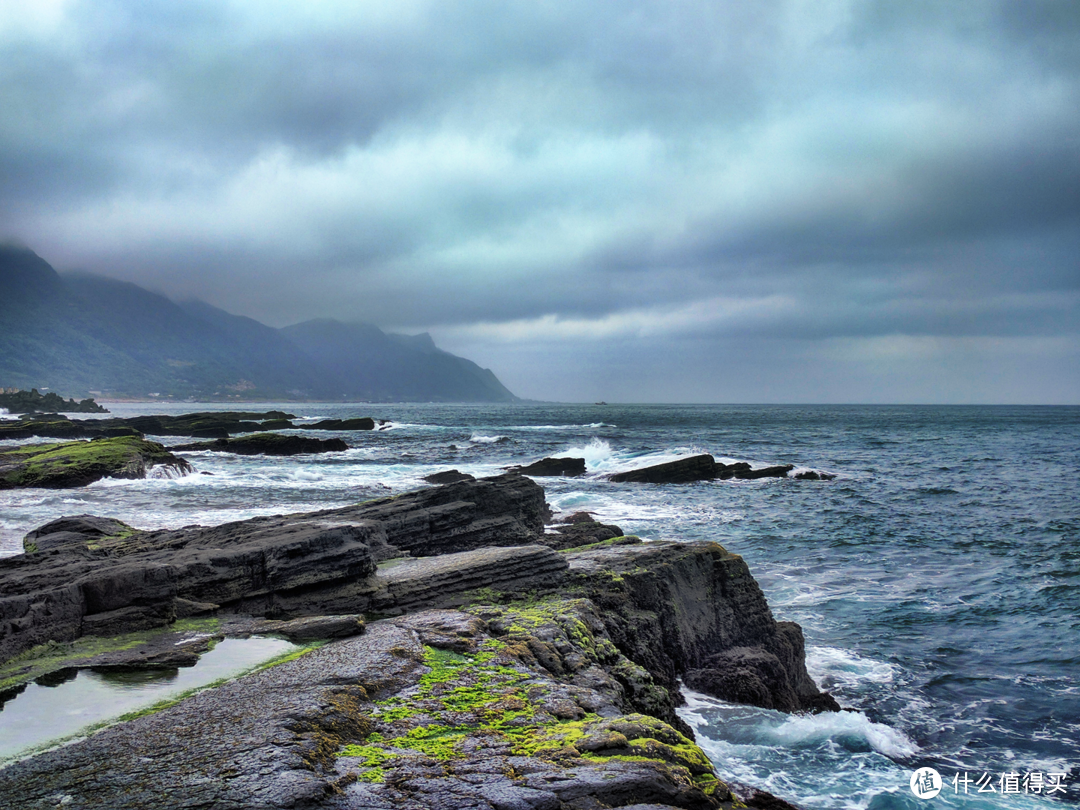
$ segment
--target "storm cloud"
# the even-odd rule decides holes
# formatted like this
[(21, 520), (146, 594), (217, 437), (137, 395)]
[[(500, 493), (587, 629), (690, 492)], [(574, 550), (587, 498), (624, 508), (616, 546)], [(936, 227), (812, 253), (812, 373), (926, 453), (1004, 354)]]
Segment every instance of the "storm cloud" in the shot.
[(1067, 2), (541, 2), (142, 2), (0, 2), (0, 238), (20, 240), (62, 270), (86, 270), (139, 283), (179, 299), (193, 297), (279, 327), (317, 316), (371, 322), (393, 331), (430, 331), (441, 345), (491, 367), (517, 395), (544, 399), (649, 401), (1080, 402), (1080, 5)]

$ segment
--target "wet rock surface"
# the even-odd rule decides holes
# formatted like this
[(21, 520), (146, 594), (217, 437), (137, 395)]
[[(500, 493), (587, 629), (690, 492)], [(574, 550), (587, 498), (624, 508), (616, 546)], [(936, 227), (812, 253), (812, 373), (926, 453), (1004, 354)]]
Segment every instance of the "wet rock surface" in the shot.
[(185, 460), (174, 455), (160, 444), (132, 436), (70, 442), (29, 445), (0, 449), (0, 489), (29, 488), (70, 488), (84, 486), (106, 477), (129, 479), (144, 479), (154, 467), (161, 467), (178, 476), (193, 472), (191, 465)]
[(106, 635), (166, 625), (179, 616), (199, 612), (198, 604), (219, 606), (222, 611), (282, 618), (309, 615), (367, 611), (381, 586), (373, 577), (377, 560), (409, 555), (420, 556), (531, 543), (542, 534), (547, 508), (542, 489), (525, 477), (508, 475), (480, 481), (467, 481), (342, 508), (304, 514), (257, 518), (209, 528), (195, 526), (173, 531), (138, 531), (121, 523), (86, 517), (60, 519), (31, 532), (25, 548), (34, 552), (0, 560), (0, 661), (47, 640), (68, 641), (85, 634)]
[[(711, 454), (701, 454), (664, 463), (607, 475), (608, 480), (621, 483), (686, 483), (709, 480), (755, 480), (765, 478), (787, 478), (796, 465), (773, 465), (753, 470), (748, 462), (736, 462), (731, 464), (717, 463)], [(790, 477), (800, 480), (832, 480), (836, 476), (822, 471), (805, 470)]]
[(578, 512), (557, 521), (549, 527), (549, 531), (542, 540), (543, 543), (557, 549), (570, 549), (612, 540), (621, 539), (627, 543), (641, 541), (637, 538), (625, 538), (621, 528), (613, 524), (603, 524), (597, 521), (587, 512)]
[(424, 481), (438, 485), (454, 483), (461, 481), (475, 480), (474, 476), (459, 471), (454, 469), (443, 471), (422, 477)]
[(274, 433), (256, 433), (235, 438), (227, 438), (204, 442), (188, 443), (174, 446), (169, 449), (176, 451), (204, 451), (225, 452), (244, 455), (260, 455), (289, 456), (308, 453), (313, 454), (331, 452), (341, 452), (349, 449), (347, 444), (341, 439), (321, 439)]
[[(543, 532), (550, 514), (540, 487), (523, 475), (509, 474), (489, 479), (467, 480), (339, 509), (174, 531), (138, 532), (116, 521), (88, 516), (60, 519), (31, 533), (38, 552), (0, 561), (0, 658), (83, 634), (115, 635), (117, 628), (168, 627), (175, 616), (216, 614), (222, 635), (271, 633), (297, 640), (340, 638), (300, 658), (191, 697), (163, 712), (113, 726), (79, 743), (0, 769), (0, 806), (51, 807), (186, 807), (467, 808), (732, 807), (736, 797), (716, 775), (677, 713), (679, 678), (717, 697), (790, 711), (835, 709), (806, 673), (801, 629), (793, 623), (776, 621), (742, 558), (713, 543), (644, 542), (615, 535), (596, 542), (597, 531), (620, 532), (580, 512)], [(196, 649), (169, 654), (132, 650), (128, 664), (173, 666)], [(771, 795), (746, 788), (736, 792), (750, 807), (786, 807)], [(560, 532), (559, 551), (547, 539)]]
[[(0, 770), (0, 805), (25, 808), (87, 808), (206, 807), (243, 809), (278, 807), (419, 810), (423, 808), (577, 808), (649, 804), (682, 808), (733, 807), (733, 797), (700, 749), (691, 740), (661, 720), (631, 711), (620, 683), (604, 673), (624, 662), (600, 627), (585, 625), (576, 605), (516, 616), (504, 610), (431, 611), (371, 624), (363, 636), (325, 646), (302, 657), (197, 694), (168, 709), (106, 729), (85, 740)], [(530, 633), (560, 640), (562, 646), (546, 664), (530, 651)]]
[(573, 477), (586, 474), (586, 464), (584, 458), (559, 457), (555, 458), (548, 457), (525, 466), (520, 466), (512, 468), (514, 472), (537, 477), (550, 477), (554, 476)]

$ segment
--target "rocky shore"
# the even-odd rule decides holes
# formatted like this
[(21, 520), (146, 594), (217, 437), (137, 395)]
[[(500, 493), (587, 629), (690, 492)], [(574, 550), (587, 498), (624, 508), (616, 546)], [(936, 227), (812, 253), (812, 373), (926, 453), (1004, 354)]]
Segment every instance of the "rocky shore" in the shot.
[(551, 517), (541, 487), (518, 473), (487, 479), (469, 479), (350, 507), (172, 531), (137, 531), (116, 521), (85, 516), (61, 519), (28, 534), (25, 555), (0, 561), (0, 662), (0, 684), (41, 675), (32, 665), (36, 651), (93, 636), (171, 628), (177, 617), (208, 616), (246, 632), (304, 633), (339, 638), (307, 654), (0, 770), (0, 805), (27, 807), (169, 807), (542, 808), (784, 806), (771, 796), (726, 785), (677, 715), (679, 678), (721, 698), (792, 711), (836, 710), (835, 701), (819, 691), (806, 672), (801, 630), (791, 622), (776, 622), (744, 561), (715, 543), (648, 543), (611, 534), (619, 529), (579, 516), (546, 530)]

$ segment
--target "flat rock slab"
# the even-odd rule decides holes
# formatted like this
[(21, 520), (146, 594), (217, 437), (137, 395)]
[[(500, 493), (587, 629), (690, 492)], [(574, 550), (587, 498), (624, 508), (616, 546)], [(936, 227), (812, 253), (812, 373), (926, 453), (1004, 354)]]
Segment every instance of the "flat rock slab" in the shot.
[(569, 565), (564, 557), (543, 544), (512, 547), (490, 548), (417, 559), (406, 559), (396, 565), (379, 570), (379, 578), (386, 589), (372, 601), (375, 612), (403, 612), (420, 606), (447, 606), (458, 602), (461, 595), (477, 589), (510, 586), (523, 591), (530, 587), (554, 584)]
[(732, 808), (733, 798), (697, 745), (660, 720), (624, 711), (619, 683), (592, 678), (601, 649), (615, 663), (619, 655), (591, 631), (577, 631), (576, 641), (561, 630), (558, 617), (539, 621), (538, 632), (558, 634), (567, 660), (580, 660), (581, 669), (556, 677), (523, 647), (516, 654), (476, 616), (452, 611), (434, 611), (372, 624), (364, 636), (330, 644), (301, 657), (192, 696), (168, 709), (102, 730), (87, 739), (0, 769), (0, 806), (30, 810), (169, 807), (179, 809), (253, 810), (288, 807), (383, 810), (546, 808), (654, 805), (692, 809)]

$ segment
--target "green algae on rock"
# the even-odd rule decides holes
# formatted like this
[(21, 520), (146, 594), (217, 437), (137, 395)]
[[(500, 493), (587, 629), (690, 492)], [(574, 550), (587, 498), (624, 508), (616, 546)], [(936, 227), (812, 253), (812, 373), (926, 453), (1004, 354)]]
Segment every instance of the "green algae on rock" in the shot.
[(162, 467), (174, 474), (181, 475), (193, 472), (191, 465), (183, 459), (175, 456), (158, 443), (131, 436), (124, 436), (83, 441), (29, 445), (0, 449), (0, 489), (36, 487), (47, 488), (66, 488), (84, 486), (106, 477), (133, 479), (145, 478), (153, 467)]

